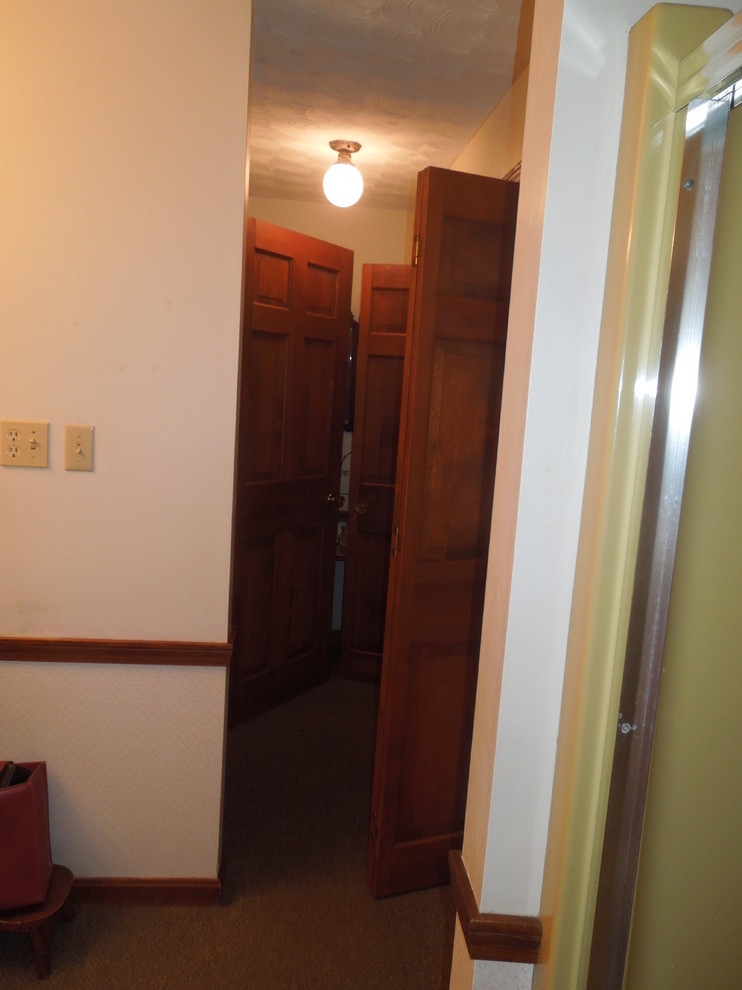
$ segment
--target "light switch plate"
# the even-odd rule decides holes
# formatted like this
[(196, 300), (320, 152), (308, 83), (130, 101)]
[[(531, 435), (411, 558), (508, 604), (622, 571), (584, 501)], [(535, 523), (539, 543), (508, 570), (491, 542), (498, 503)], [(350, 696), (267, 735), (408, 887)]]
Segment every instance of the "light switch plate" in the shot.
[(77, 471), (93, 471), (93, 439), (94, 427), (87, 425), (65, 425), (65, 438), (64, 442), (65, 454), (65, 469)]
[(48, 464), (48, 422), (42, 422), (14, 421), (0, 421), (0, 465), (4, 466), (31, 467), (47, 468)]

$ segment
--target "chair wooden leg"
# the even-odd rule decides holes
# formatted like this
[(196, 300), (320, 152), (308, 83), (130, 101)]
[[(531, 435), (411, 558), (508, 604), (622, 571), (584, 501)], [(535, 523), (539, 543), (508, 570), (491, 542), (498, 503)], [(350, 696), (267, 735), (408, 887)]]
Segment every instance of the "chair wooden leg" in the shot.
[(44, 979), (49, 976), (51, 968), (51, 943), (53, 931), (53, 923), (48, 923), (33, 929), (29, 932), (33, 949), (38, 979)]
[(52, 872), (46, 899), (42, 904), (0, 912), (0, 931), (6, 931), (29, 934), (31, 941), (38, 978), (45, 979), (50, 975), (51, 965), (51, 945), (55, 922), (58, 917), (67, 920), (74, 916), (74, 907), (69, 897), (73, 881), (73, 876), (70, 870), (60, 865), (53, 865)]

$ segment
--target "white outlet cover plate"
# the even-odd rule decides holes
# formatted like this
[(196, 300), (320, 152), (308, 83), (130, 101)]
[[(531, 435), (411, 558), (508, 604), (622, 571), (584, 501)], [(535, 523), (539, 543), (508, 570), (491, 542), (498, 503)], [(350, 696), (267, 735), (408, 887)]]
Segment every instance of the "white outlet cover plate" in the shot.
[(48, 464), (48, 421), (28, 421), (6, 420), (0, 422), (0, 465), (6, 466), (47, 468)]
[(86, 471), (93, 471), (93, 436), (94, 430), (93, 426), (69, 424), (65, 426), (64, 446), (65, 454), (65, 470)]

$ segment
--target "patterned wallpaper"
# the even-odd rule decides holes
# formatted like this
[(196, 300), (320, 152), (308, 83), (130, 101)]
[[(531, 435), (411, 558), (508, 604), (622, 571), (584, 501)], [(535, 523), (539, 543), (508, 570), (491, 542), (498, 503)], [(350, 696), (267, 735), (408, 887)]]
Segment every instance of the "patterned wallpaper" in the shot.
[(39, 663), (3, 663), (0, 703), (0, 752), (2, 759), (47, 761), (52, 858), (81, 877), (216, 877), (219, 843), (226, 674), (225, 668)]

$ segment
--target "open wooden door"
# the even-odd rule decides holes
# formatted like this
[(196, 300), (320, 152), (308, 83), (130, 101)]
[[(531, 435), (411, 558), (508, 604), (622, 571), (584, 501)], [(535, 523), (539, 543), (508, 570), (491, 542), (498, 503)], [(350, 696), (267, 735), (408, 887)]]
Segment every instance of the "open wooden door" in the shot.
[(429, 167), (419, 174), (415, 221), (417, 265), (413, 280), (396, 491), (368, 861), (368, 883), (377, 897), (449, 881), (447, 852), (462, 843), (499, 423), (518, 190), (514, 183)]
[(230, 677), (230, 725), (325, 680), (330, 632), (347, 360), (353, 251), (252, 219), (248, 220), (245, 268), (245, 294), (241, 370), (233, 610), (236, 638)]
[(347, 551), (345, 569), (340, 668), (341, 675), (356, 679), (378, 681), (381, 667), (401, 402), (411, 269), (409, 265), (376, 264), (364, 265), (356, 372), (356, 393), (349, 491)]

